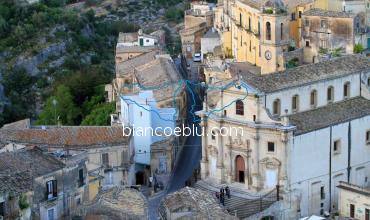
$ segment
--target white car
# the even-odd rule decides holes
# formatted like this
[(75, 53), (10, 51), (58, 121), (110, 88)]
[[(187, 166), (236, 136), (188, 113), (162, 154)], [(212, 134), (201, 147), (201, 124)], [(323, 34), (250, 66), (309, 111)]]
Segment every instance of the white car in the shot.
[(195, 53), (193, 57), (193, 61), (196, 62), (201, 62), (201, 54), (199, 53)]

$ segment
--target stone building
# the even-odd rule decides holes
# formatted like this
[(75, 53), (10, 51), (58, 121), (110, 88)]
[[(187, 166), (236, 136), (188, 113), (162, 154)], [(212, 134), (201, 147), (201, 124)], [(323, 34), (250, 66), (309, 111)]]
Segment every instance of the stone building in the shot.
[(164, 187), (168, 183), (171, 174), (174, 167), (175, 160), (179, 152), (180, 148), (179, 144), (177, 143), (177, 139), (174, 137), (169, 137), (162, 140), (152, 143), (150, 147), (151, 149), (150, 153), (151, 155), (150, 165), (151, 169), (151, 175), (153, 178), (153, 186), (157, 184), (157, 185), (162, 184)]
[(202, 126), (206, 132), (202, 139), (201, 179), (221, 184), (227, 184), (247, 190), (251, 194), (256, 193), (260, 194), (279, 186), (284, 196), (284, 201), (287, 208), (281, 209), (278, 219), (295, 219), (313, 214), (322, 214), (326, 211), (330, 212), (338, 208), (336, 187), (340, 181), (347, 181), (354, 184), (368, 186), (367, 175), (370, 170), (370, 161), (368, 145), (370, 134), (370, 59), (365, 57), (354, 55), (307, 65), (280, 72), (264, 75), (253, 73), (251, 68), (242, 63), (233, 63), (223, 76), (229, 75), (229, 79), (218, 80), (215, 74), (211, 80), (206, 74), (206, 82), (210, 82), (212, 86), (220, 89), (208, 90), (203, 110), (197, 113), (202, 119)]
[[(150, 166), (152, 162), (151, 153), (151, 145), (156, 142), (167, 138), (163, 130), (166, 127), (174, 129), (175, 127), (186, 123), (186, 93), (184, 92), (185, 82), (177, 70), (171, 58), (163, 55), (158, 55), (149, 59), (145, 64), (137, 65), (133, 73), (124, 74), (125, 80), (120, 95), (120, 105), (121, 109), (120, 121), (126, 126), (132, 127), (134, 132), (135, 129), (145, 129), (145, 133), (133, 135), (132, 144), (135, 151), (136, 175), (136, 184), (149, 184), (149, 175), (153, 173), (157, 167), (153, 170)], [(184, 140), (178, 137), (177, 145), (181, 145)], [(173, 146), (163, 146), (163, 152), (167, 148)], [(176, 157), (170, 157), (166, 159), (174, 160)], [(154, 130), (159, 132), (153, 133)]]
[(185, 11), (184, 25), (184, 29), (180, 31), (181, 40), (182, 46), (182, 53), (185, 57), (189, 58), (193, 57), (194, 53), (201, 53), (201, 38), (213, 24), (213, 16), (214, 18), (213, 9), (213, 5), (208, 3), (204, 1), (192, 1), (191, 5), (189, 10)]
[[(15, 219), (19, 213), (27, 214), (30, 217), (21, 217), (24, 219), (38, 219), (42, 220), (59, 219), (69, 216), (76, 208), (80, 204), (85, 200), (87, 191), (86, 172), (86, 166), (83, 160), (78, 160), (70, 158), (64, 159), (65, 163), (36, 147), (27, 147), (16, 151), (0, 153), (1, 168), (0, 169), (0, 183), (2, 203), (2, 207), (6, 207), (4, 215), (5, 219)], [(17, 212), (17, 209), (26, 209), (26, 211)], [(29, 207), (31, 212), (26, 212)]]
[(319, 62), (323, 58), (334, 56), (338, 56), (343, 53), (348, 54), (353, 54), (355, 44), (360, 43), (356, 41), (356, 36), (362, 32), (361, 28), (356, 29), (356, 23), (358, 19), (355, 15), (347, 12), (338, 12), (319, 9), (312, 9), (303, 13), (302, 43), (301, 43), (304, 48), (304, 61), (307, 63)]
[(284, 53), (293, 49), (294, 42), (290, 35), (290, 22), (288, 14), (288, 7), (280, 0), (261, 1), (245, 0), (225, 0), (219, 2), (216, 10), (215, 27), (220, 33), (223, 44), (224, 53), (226, 57), (234, 58), (238, 62), (248, 62), (261, 68), (261, 73), (264, 74), (284, 70), (288, 61), (284, 59)]
[(339, 191), (338, 202), (338, 206), (339, 210), (338, 214), (342, 217), (362, 220), (366, 220), (370, 219), (370, 191), (369, 187), (365, 187), (351, 184), (345, 182), (341, 182), (337, 187)]
[[(78, 159), (86, 161), (86, 171), (83, 176), (95, 183), (89, 186), (89, 199), (93, 199), (101, 187), (110, 187), (116, 185), (129, 185), (133, 183), (133, 167), (133, 150), (129, 146), (130, 136), (124, 136), (122, 127), (98, 126), (70, 126), (50, 127), (46, 126), (36, 127), (30, 126), (29, 121), (23, 126), (17, 126), (17, 123), (5, 126), (0, 131), (0, 143), (19, 145), (35, 145), (45, 150), (58, 156), (74, 161)], [(66, 161), (67, 168), (70, 162)], [(76, 176), (80, 175), (78, 170)]]
[(356, 44), (361, 44), (365, 48), (369, 48), (370, 44), (370, 33), (369, 29), (370, 25), (370, 0), (314, 0), (314, 8), (316, 8), (331, 11), (342, 12), (346, 12), (354, 14), (356, 16), (354, 28), (355, 28), (356, 32), (355, 40)]

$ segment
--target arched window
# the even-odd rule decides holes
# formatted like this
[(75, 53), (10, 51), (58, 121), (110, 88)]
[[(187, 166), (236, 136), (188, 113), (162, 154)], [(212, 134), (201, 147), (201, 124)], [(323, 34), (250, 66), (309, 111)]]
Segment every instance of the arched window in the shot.
[(344, 98), (349, 98), (350, 96), (350, 82), (347, 82), (344, 84), (343, 91)]
[(249, 17), (248, 24), (248, 28), (251, 32), (251, 17)]
[(280, 32), (280, 37), (282, 41), (284, 38), (284, 25), (285, 24), (281, 23)]
[(327, 93), (327, 100), (329, 103), (334, 101), (334, 87), (330, 86), (329, 88), (328, 86)]
[(297, 112), (299, 109), (299, 97), (298, 95), (294, 95), (292, 98), (292, 112)]
[(244, 105), (243, 101), (239, 100), (237, 101), (236, 102), (236, 114), (239, 115), (244, 115)]
[(280, 107), (281, 109), (280, 99), (276, 99), (273, 103), (273, 115), (280, 115)]
[(311, 91), (310, 98), (310, 104), (312, 108), (313, 106), (313, 108), (317, 106), (317, 92), (318, 91), (315, 90)]
[(270, 22), (266, 22), (266, 40), (271, 40), (271, 26)]

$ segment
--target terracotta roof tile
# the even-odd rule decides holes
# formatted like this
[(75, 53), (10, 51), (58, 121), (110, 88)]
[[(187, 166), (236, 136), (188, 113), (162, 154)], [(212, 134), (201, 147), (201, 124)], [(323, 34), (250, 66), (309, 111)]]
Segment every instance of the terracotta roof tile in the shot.
[(128, 144), (129, 137), (123, 135), (123, 131), (122, 127), (98, 126), (65, 126), (61, 127), (48, 127), (45, 129), (40, 128), (22, 129), (0, 129), (0, 142), (8, 142), (32, 144), (40, 145), (59, 146), (80, 147), (109, 146), (123, 144)]

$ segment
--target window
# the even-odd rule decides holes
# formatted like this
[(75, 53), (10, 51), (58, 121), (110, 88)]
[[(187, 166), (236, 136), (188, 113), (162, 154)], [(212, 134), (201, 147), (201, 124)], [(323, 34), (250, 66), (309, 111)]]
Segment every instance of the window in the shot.
[(4, 218), (5, 214), (5, 203), (4, 202), (0, 202), (0, 216), (3, 216)]
[(248, 23), (249, 21), (248, 25), (248, 29), (251, 30), (251, 17), (249, 17), (249, 19)]
[(280, 27), (281, 25), (280, 30), (280, 37), (282, 41), (284, 38), (284, 32), (283, 34), (284, 30), (284, 25), (282, 22), (281, 24)]
[(298, 95), (294, 95), (292, 98), (292, 112), (294, 112), (298, 111), (299, 105), (299, 97)]
[(350, 96), (350, 82), (346, 82), (344, 85), (343, 92), (344, 98), (349, 98)]
[(340, 154), (341, 144), (340, 140), (336, 140), (335, 142), (334, 140), (333, 147), (333, 153), (335, 154), (339, 154), (339, 152)]
[(369, 130), (367, 131), (366, 132), (366, 144), (370, 144), (370, 130)]
[(334, 98), (334, 89), (331, 85), (327, 90), (327, 101), (330, 102), (328, 103), (333, 102)]
[(296, 20), (296, 15), (294, 11), (292, 14), (291, 12), (291, 19), (292, 21)]
[(275, 146), (274, 142), (268, 142), (268, 152), (275, 152)]
[(215, 140), (215, 133), (212, 129), (211, 136), (212, 140)]
[(241, 34), (240, 42), (240, 46), (242, 46), (242, 36)]
[(312, 92), (311, 90), (310, 99), (310, 103), (311, 107), (316, 107), (317, 105), (317, 92), (318, 91), (314, 90)]
[(306, 41), (306, 47), (310, 47), (310, 42), (308, 41)]
[(271, 40), (271, 26), (270, 22), (266, 22), (266, 40)]
[(299, 11), (298, 14), (299, 14), (299, 18), (302, 18), (302, 11)]
[(239, 19), (240, 26), (242, 26), (242, 14), (240, 12)]
[(350, 205), (350, 216), (351, 218), (355, 218), (355, 205), (351, 204)]
[(321, 20), (320, 23), (321, 28), (326, 28), (327, 26), (327, 21), (325, 20)]
[(224, 116), (227, 116), (227, 110), (224, 110)]
[(370, 88), (370, 76), (367, 80), (367, 84)]
[(280, 101), (281, 100), (277, 99), (273, 102), (273, 114), (276, 115), (280, 115)]
[(82, 186), (85, 185), (84, 174), (83, 169), (79, 169), (79, 177), (78, 184), (80, 188)]
[(307, 28), (310, 24), (310, 23), (309, 19), (305, 19), (305, 25)]
[(106, 166), (110, 165), (109, 164), (109, 157), (108, 153), (103, 153), (102, 156), (102, 164)]
[(57, 197), (58, 196), (57, 187), (57, 180), (50, 180), (52, 181), (47, 181), (46, 184), (46, 199), (52, 199)]
[(325, 198), (325, 189), (323, 185), (320, 189), (320, 196), (321, 200), (324, 200)]
[(249, 51), (251, 51), (252, 47), (252, 43), (250, 39), (250, 41), (249, 44), (250, 42), (249, 47)]
[(239, 100), (237, 100), (236, 103), (236, 114), (239, 115), (244, 115), (244, 105), (243, 101)]
[(55, 220), (54, 215), (54, 208), (50, 209), (47, 211), (48, 219), (49, 220)]

